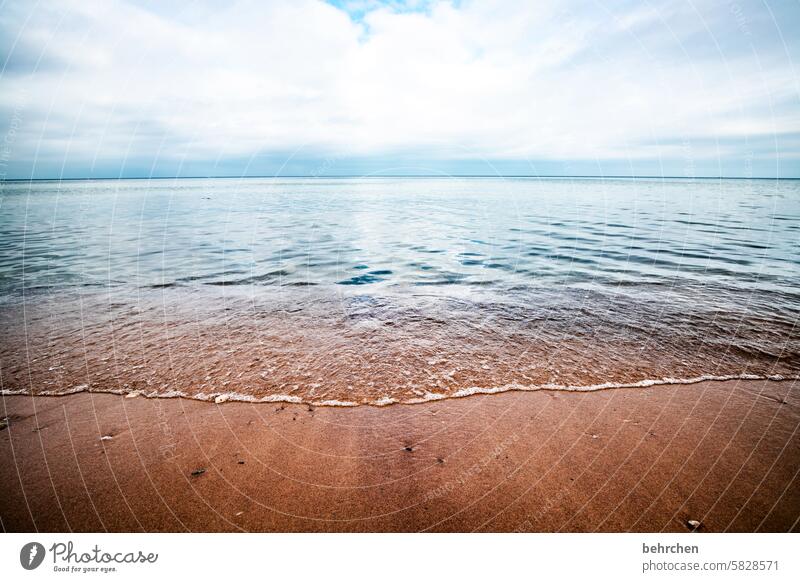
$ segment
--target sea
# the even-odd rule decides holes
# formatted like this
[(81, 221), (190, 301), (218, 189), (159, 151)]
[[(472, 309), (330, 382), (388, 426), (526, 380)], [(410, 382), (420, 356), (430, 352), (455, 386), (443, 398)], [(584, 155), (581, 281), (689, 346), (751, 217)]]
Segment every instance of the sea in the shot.
[(63, 181), (8, 181), (0, 183), (0, 385), (3, 394), (61, 394), (91, 391), (143, 396), (347, 406), (410, 403), (511, 390), (598, 390), (740, 378), (797, 379), (800, 367), (800, 180), (756, 179), (453, 177), (375, 177), (351, 178), (224, 178)]

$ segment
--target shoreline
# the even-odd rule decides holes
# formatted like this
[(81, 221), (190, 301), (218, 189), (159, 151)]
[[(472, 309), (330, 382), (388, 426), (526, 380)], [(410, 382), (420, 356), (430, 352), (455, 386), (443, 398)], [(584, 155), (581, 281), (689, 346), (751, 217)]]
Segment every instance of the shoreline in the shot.
[(216, 287), (151, 292), (137, 298), (124, 293), (54, 296), (0, 309), (0, 320), (9, 332), (0, 344), (3, 367), (2, 388), (10, 392), (48, 394), (79, 391), (86, 388), (222, 400), (308, 402), (316, 404), (412, 403), (479, 392), (493, 393), (511, 389), (591, 389), (716, 379), (796, 378), (800, 365), (800, 343), (791, 336), (791, 310), (776, 313), (786, 299), (761, 295), (757, 305), (743, 295), (741, 305), (713, 315), (708, 304), (714, 294), (701, 289), (702, 301), (682, 286), (682, 296), (642, 291), (643, 306), (631, 316), (629, 295), (574, 289), (538, 289), (515, 293), (481, 290), (461, 299), (461, 290), (449, 287), (441, 294), (405, 296), (378, 289), (349, 289), (340, 297), (333, 288), (297, 291), (266, 285), (262, 288)]
[(430, 401), (423, 407), (401, 404), (394, 406), (318, 407), (306, 404), (225, 402), (225, 406), (185, 398), (152, 399), (83, 392), (62, 397), (2, 396), (2, 415), (9, 419), (7, 428), (0, 431), (0, 468), (6, 477), (0, 507), (3, 531), (689, 531), (688, 520), (701, 521), (700, 531), (798, 531), (800, 516), (800, 397), (798, 381), (732, 380), (590, 392), (518, 391)]
[(238, 393), (216, 392), (189, 394), (182, 391), (156, 392), (147, 393), (142, 390), (133, 390), (93, 389), (85, 385), (78, 386), (62, 391), (44, 391), (33, 393), (22, 390), (0, 389), (0, 397), (14, 396), (61, 397), (84, 393), (91, 394), (106, 394), (129, 398), (164, 399), (182, 399), (219, 404), (230, 402), (257, 404), (283, 404), (304, 405), (317, 407), (350, 408), (365, 406), (380, 408), (395, 405), (415, 405), (450, 399), (456, 399), (514, 392), (569, 392), (582, 393), (612, 390), (646, 388), (660, 386), (673, 386), (697, 384), (703, 382), (751, 381), (782, 382), (795, 382), (800, 380), (800, 376), (784, 375), (760, 375), (743, 373), (739, 374), (718, 375), (704, 374), (700, 376), (688, 378), (671, 378), (649, 379), (628, 383), (618, 383), (610, 382), (592, 385), (561, 385), (557, 384), (525, 385), (516, 383), (495, 387), (472, 387), (462, 389), (450, 394), (430, 393), (424, 397), (406, 400), (398, 400), (388, 397), (373, 401), (340, 401), (336, 400), (308, 401), (298, 397), (282, 394), (274, 394), (261, 397)]

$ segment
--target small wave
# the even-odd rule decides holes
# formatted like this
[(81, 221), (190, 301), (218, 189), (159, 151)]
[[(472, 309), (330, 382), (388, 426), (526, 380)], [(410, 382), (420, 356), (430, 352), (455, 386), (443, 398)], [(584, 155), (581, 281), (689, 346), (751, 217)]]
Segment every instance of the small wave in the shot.
[(118, 389), (105, 389), (93, 388), (84, 384), (61, 390), (49, 390), (33, 393), (24, 389), (0, 389), (0, 396), (15, 396), (19, 395), (55, 397), (72, 395), (85, 392), (89, 393), (123, 395), (130, 398), (141, 396), (147, 398), (183, 398), (220, 404), (226, 402), (277, 403), (306, 404), (321, 407), (346, 407), (369, 406), (383, 407), (395, 404), (420, 404), (445, 399), (494, 394), (516, 391), (524, 392), (545, 391), (588, 392), (615, 389), (626, 389), (643, 388), (664, 385), (688, 385), (708, 381), (756, 380), (777, 381), (800, 381), (800, 375), (766, 375), (744, 374), (718, 375), (706, 374), (689, 378), (672, 378), (648, 379), (626, 383), (610, 382), (588, 385), (530, 384), (511, 383), (493, 387), (474, 387), (464, 388), (449, 394), (428, 392), (421, 396), (402, 400), (387, 395), (376, 400), (356, 402), (335, 399), (317, 400), (305, 400), (297, 396), (278, 394), (258, 396), (233, 392), (203, 392), (192, 394), (181, 391), (129, 391)]
[(367, 274), (359, 276), (353, 277), (349, 279), (337, 282), (340, 285), (363, 285), (385, 281), (386, 279), (383, 277), (372, 274)]

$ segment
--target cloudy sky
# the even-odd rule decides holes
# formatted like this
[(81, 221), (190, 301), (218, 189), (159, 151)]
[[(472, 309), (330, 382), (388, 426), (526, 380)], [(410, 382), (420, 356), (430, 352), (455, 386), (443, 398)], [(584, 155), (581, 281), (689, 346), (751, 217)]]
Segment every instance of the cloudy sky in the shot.
[(211, 1), (100, 0), (0, 1), (0, 178), (233, 175), (450, 174), (749, 176), (800, 176), (800, 4), (796, 1), (497, 1), (381, 2), (369, 0)]

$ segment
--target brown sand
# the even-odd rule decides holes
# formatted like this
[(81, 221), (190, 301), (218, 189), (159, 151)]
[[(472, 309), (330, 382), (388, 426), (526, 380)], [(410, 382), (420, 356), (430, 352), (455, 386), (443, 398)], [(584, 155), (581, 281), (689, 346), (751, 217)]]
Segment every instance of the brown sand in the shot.
[(629, 531), (688, 531), (687, 520), (702, 521), (701, 531), (798, 531), (800, 515), (800, 393), (797, 382), (731, 381), (582, 393), (550, 392), (510, 393), (387, 407), (326, 408), (295, 405), (228, 403), (219, 405), (182, 399), (150, 399), (86, 393), (60, 397), (2, 397), (8, 428), (0, 431), (0, 517), (5, 531)]

